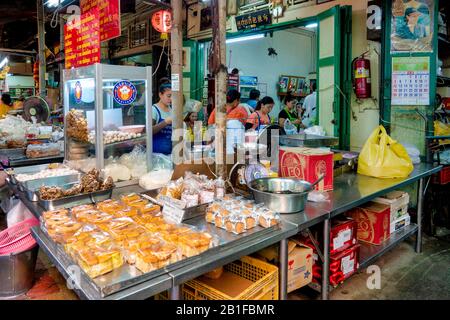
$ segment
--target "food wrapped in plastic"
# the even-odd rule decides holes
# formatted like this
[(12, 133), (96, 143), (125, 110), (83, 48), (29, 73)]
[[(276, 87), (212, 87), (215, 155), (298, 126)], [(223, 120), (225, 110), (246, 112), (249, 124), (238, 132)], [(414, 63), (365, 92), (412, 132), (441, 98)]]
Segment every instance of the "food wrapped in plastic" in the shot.
[(162, 239), (166, 241), (174, 244), (177, 245), (179, 236), (186, 233), (190, 233), (195, 231), (196, 230), (192, 227), (184, 225), (177, 225), (176, 227), (169, 231), (160, 231), (158, 234)]
[(118, 227), (112, 228), (106, 231), (114, 240), (114, 241), (120, 245), (125, 241), (136, 238), (145, 233), (146, 233), (146, 231), (144, 227), (140, 226), (133, 222), (129, 224)]
[(69, 210), (67, 209), (55, 209), (57, 210), (52, 210), (43, 212), (41, 216), (41, 219), (45, 221), (47, 219), (54, 217), (69, 216)]
[(247, 208), (245, 208), (236, 213), (243, 217), (245, 224), (245, 229), (248, 230), (254, 228), (258, 224), (258, 220), (259, 216), (252, 210)]
[(259, 225), (265, 228), (269, 228), (270, 227), (275, 226), (281, 223), (281, 218), (279, 214), (268, 209), (263, 211), (263, 212), (259, 214)]
[(133, 217), (138, 215), (138, 211), (136, 208), (128, 207), (117, 211), (113, 213), (113, 216), (118, 217)]
[(116, 218), (110, 219), (110, 220), (103, 223), (98, 223), (97, 226), (102, 230), (107, 232), (110, 230), (117, 228), (122, 228), (134, 223), (134, 222), (131, 218), (127, 217), (124, 217), (120, 218)]
[(213, 180), (207, 182), (202, 185), (202, 190), (200, 191), (199, 198), (201, 204), (213, 202), (215, 197), (215, 185)]
[(26, 157), (29, 158), (37, 158), (44, 157), (59, 156), (60, 154), (60, 148), (58, 143), (46, 143), (42, 144), (31, 144), (27, 146), (26, 153)]
[(159, 269), (168, 265), (175, 262), (180, 261), (181, 255), (177, 247), (173, 244), (162, 241), (161, 242), (142, 248), (138, 249), (136, 255), (136, 268), (144, 273)]
[(134, 264), (136, 261), (136, 254), (138, 250), (142, 248), (146, 248), (158, 243), (161, 242), (161, 239), (147, 233), (143, 233), (145, 234), (141, 234), (137, 237), (126, 239), (123, 242), (124, 255), (126, 260), (129, 264)]
[(137, 201), (142, 199), (140, 195), (136, 193), (129, 193), (131, 194), (127, 194), (120, 197), (122, 198), (120, 198), (123, 203), (127, 205), (132, 202)]
[(167, 186), (168, 187), (163, 188), (158, 196), (158, 197), (162, 195), (170, 197), (176, 199), (180, 200), (181, 198), (182, 191), (183, 185), (183, 178), (181, 178), (175, 181), (170, 181)]
[(111, 215), (107, 213), (101, 211), (95, 210), (84, 210), (86, 211), (82, 211), (75, 213), (73, 213), (74, 218), (78, 221), (83, 223), (87, 223), (91, 224), (96, 225), (104, 224), (110, 222), (114, 217)]
[(177, 228), (177, 225), (172, 223), (167, 222), (163, 219), (156, 219), (156, 218), (150, 223), (145, 224), (145, 228), (150, 232), (156, 233), (163, 232), (171, 232)]
[(227, 216), (225, 219), (225, 227), (228, 232), (236, 234), (241, 234), (245, 232), (246, 230), (245, 220), (243, 216), (237, 215), (230, 215), (232, 216)]
[(72, 208), (71, 207), (71, 212), (73, 215), (79, 212), (90, 210), (96, 209), (94, 208), (96, 207), (92, 204), (85, 204), (87, 205), (82, 205), (76, 206)]
[(161, 213), (161, 207), (158, 205), (151, 203), (149, 203), (146, 205), (141, 209), (140, 210), (140, 214), (148, 214), (157, 215)]
[(209, 233), (203, 232), (196, 232), (192, 231), (194, 232), (190, 232), (182, 233), (178, 238), (178, 246), (182, 252), (183, 256), (189, 257), (197, 255), (209, 249), (212, 244), (212, 237)]
[(185, 201), (186, 205), (186, 207), (193, 207), (198, 205), (199, 203), (199, 195), (197, 190), (191, 189), (185, 189), (182, 194), (181, 199), (183, 201)]
[(129, 202), (128, 205), (129, 207), (134, 208), (139, 211), (141, 211), (143, 210), (145, 206), (149, 204), (149, 201), (145, 199), (141, 199), (131, 202)]
[(75, 234), (82, 226), (82, 224), (77, 222), (71, 218), (69, 221), (64, 221), (64, 223), (61, 219), (58, 223), (53, 223), (50, 227), (49, 220), (46, 220), (46, 230), (48, 234), (55, 242), (63, 244), (67, 242), (67, 240)]
[(113, 214), (118, 211), (122, 210), (126, 208), (126, 206), (119, 202), (119, 201), (111, 199), (109, 199), (98, 203), (97, 205), (97, 209), (104, 212), (109, 214)]
[(92, 278), (102, 275), (122, 266), (124, 262), (123, 255), (120, 249), (108, 234), (99, 230), (95, 227), (92, 227), (87, 225), (71, 238), (65, 246), (66, 251), (70, 254), (85, 272)]
[(138, 224), (145, 227), (146, 224), (150, 224), (155, 221), (155, 217), (157, 217), (158, 216), (152, 213), (144, 213), (132, 217), (133, 220)]

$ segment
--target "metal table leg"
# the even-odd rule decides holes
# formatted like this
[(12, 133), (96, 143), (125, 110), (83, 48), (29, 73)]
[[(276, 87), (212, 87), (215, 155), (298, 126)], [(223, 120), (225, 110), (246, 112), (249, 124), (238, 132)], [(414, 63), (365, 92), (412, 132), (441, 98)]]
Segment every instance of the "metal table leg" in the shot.
[(169, 290), (170, 300), (181, 300), (181, 295), (180, 286), (174, 286)]
[(279, 281), (279, 299), (282, 300), (287, 300), (287, 288), (288, 278), (287, 280), (288, 272), (288, 241), (287, 239), (283, 239), (282, 241), (281, 239), (279, 246), (280, 246), (279, 250), (280, 254), (279, 259), (280, 260), (279, 265), (280, 274)]
[(423, 178), (419, 180), (418, 197), (417, 221), (418, 228), (417, 232), (416, 243), (416, 247), (415, 251), (418, 253), (422, 253), (422, 222), (423, 208), (424, 188), (424, 180)]
[(329, 252), (330, 230), (330, 221), (331, 220), (327, 219), (324, 222), (323, 235), (324, 239), (323, 246), (324, 244), (323, 253), (323, 258), (322, 283), (322, 300), (328, 300), (329, 286)]

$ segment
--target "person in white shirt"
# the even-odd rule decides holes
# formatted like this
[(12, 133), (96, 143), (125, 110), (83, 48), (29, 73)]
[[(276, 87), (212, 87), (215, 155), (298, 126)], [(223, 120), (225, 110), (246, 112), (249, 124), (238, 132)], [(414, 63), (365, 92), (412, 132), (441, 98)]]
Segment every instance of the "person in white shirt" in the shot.
[(302, 119), (302, 123), (306, 128), (311, 127), (315, 125), (317, 114), (316, 106), (317, 102), (317, 91), (316, 93), (317, 86), (315, 81), (311, 85), (311, 89), (312, 93), (306, 97), (304, 101), (303, 106), (304, 111)]

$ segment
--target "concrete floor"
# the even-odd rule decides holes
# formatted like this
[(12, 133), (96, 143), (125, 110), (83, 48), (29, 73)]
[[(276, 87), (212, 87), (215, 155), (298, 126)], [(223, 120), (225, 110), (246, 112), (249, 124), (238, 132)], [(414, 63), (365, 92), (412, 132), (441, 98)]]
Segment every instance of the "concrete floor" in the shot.
[[(413, 300), (442, 299), (450, 299), (450, 233), (447, 229), (438, 238), (424, 236), (423, 254), (416, 254), (414, 250), (414, 238), (410, 239), (400, 244), (395, 248), (380, 258), (375, 263), (381, 270), (381, 289), (369, 290), (366, 284), (368, 279), (371, 275), (364, 270), (354, 275), (330, 294), (330, 299), (343, 300), (392, 300), (396, 299)], [(40, 250), (36, 267), (35, 278), (35, 283), (32, 289), (25, 294), (13, 299), (62, 300), (69, 300), (78, 299), (74, 292), (68, 289), (65, 280), (43, 252)], [(303, 288), (290, 294), (288, 298), (292, 300), (307, 299), (319, 299), (319, 295), (310, 289)], [(5, 227), (4, 219), (0, 219), (0, 231)]]
[[(413, 238), (404, 242), (377, 260), (374, 264), (380, 268), (381, 274), (381, 289), (368, 289), (367, 282), (372, 275), (367, 273), (366, 269), (354, 275), (336, 289), (331, 292), (330, 299), (337, 300), (428, 300), (435, 299), (439, 300), (450, 299), (450, 242), (446, 237), (438, 238), (424, 236), (423, 253), (415, 254)], [(301, 289), (289, 295), (289, 299), (294, 300), (311, 298), (318, 299), (318, 295), (309, 290)]]

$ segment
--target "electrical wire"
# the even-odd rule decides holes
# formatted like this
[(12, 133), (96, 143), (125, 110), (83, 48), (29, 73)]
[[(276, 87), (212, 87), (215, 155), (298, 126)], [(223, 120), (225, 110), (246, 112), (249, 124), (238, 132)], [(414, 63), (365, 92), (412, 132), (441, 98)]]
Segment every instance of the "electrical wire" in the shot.
[(165, 45), (167, 40), (165, 38), (163, 42), (163, 47), (161, 52), (157, 66), (155, 70), (152, 75), (153, 77), (156, 74), (159, 69), (163, 54), (164, 54)]

